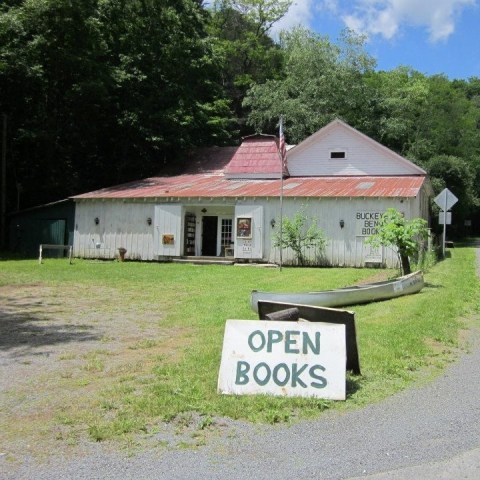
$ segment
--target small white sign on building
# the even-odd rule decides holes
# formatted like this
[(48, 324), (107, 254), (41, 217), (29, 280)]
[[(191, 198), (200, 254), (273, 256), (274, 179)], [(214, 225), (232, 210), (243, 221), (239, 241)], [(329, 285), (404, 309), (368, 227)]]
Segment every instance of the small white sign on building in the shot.
[(218, 383), (218, 392), (224, 394), (267, 394), (279, 396), (289, 396), (312, 397), (337, 400), (344, 400), (346, 396), (346, 347), (345, 324), (280, 322), (249, 320), (227, 320), (225, 329), (224, 340)]
[(383, 263), (383, 250), (382, 246), (375, 247), (366, 243), (364, 243), (364, 259), (365, 263)]

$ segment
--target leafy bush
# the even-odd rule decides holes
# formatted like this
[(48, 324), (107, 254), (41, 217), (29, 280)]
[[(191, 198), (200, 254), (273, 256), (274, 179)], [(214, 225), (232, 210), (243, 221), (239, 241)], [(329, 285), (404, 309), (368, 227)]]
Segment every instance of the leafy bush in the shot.
[(326, 240), (323, 231), (317, 226), (316, 219), (308, 217), (303, 208), (297, 211), (292, 219), (285, 217), (282, 219), (281, 228), (275, 231), (274, 236), (274, 247), (289, 248), (294, 252), (296, 263), (302, 266), (306, 265), (308, 260), (306, 252), (314, 248), (317, 258), (325, 252)]
[(411, 274), (410, 257), (419, 251), (419, 240), (427, 238), (428, 234), (427, 223), (424, 219), (418, 218), (407, 220), (402, 213), (393, 208), (389, 208), (382, 216), (377, 227), (376, 233), (368, 238), (366, 242), (374, 247), (385, 246), (392, 246), (396, 247), (401, 263), (403, 274)]

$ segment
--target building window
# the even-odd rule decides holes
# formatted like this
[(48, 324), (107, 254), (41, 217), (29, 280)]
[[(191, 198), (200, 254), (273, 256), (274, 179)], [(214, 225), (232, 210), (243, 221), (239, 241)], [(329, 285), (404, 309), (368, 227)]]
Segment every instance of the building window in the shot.
[(224, 247), (230, 247), (232, 242), (232, 236), (233, 224), (232, 219), (222, 219), (221, 224), (221, 246)]
[(345, 151), (337, 150), (335, 151), (330, 151), (330, 158), (333, 159), (345, 159), (346, 157), (346, 153)]

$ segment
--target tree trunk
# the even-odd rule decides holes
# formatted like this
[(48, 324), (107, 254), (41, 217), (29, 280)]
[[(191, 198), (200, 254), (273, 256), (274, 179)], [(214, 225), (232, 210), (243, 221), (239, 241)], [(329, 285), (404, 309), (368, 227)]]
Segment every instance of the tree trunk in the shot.
[(410, 274), (411, 272), (410, 262), (409, 259), (408, 255), (407, 255), (400, 253), (400, 257), (402, 268), (403, 274), (406, 275)]

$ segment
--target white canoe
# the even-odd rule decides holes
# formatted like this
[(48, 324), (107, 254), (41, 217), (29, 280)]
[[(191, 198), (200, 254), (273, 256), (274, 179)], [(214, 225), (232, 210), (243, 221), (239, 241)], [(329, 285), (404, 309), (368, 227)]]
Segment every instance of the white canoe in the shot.
[(418, 292), (423, 288), (424, 284), (423, 274), (420, 270), (408, 275), (385, 281), (324, 291), (297, 293), (265, 292), (253, 290), (251, 296), (251, 305), (253, 310), (258, 312), (258, 300), (265, 301), (278, 302), (327, 307), (338, 307), (366, 303), (393, 298)]

